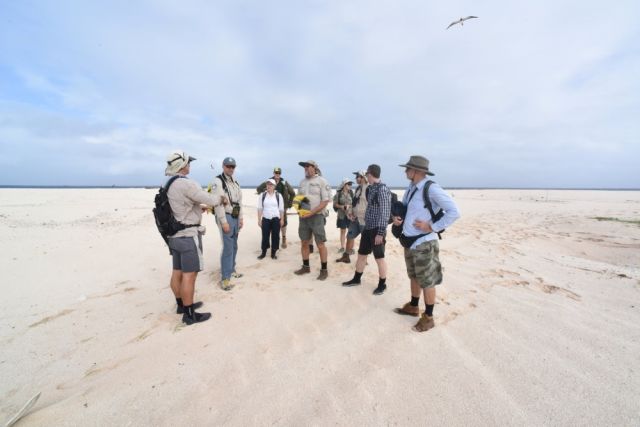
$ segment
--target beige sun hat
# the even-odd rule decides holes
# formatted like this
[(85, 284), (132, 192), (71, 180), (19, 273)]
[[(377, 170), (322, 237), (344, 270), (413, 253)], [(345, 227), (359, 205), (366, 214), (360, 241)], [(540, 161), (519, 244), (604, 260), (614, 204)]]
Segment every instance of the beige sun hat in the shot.
[(165, 175), (170, 176), (176, 175), (179, 171), (192, 161), (197, 159), (187, 155), (188, 154), (181, 150), (173, 150), (167, 157), (166, 161), (167, 165), (165, 171)]
[(338, 191), (341, 191), (344, 187), (345, 185), (350, 184), (352, 185), (353, 183), (353, 181), (347, 178), (344, 178), (341, 183), (339, 187), (338, 186)]

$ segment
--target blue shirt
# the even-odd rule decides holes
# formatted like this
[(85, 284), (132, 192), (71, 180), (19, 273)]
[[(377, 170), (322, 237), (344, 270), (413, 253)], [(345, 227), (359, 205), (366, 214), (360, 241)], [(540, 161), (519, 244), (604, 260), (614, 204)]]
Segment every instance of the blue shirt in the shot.
[(420, 238), (412, 244), (411, 249), (415, 249), (421, 243), (439, 238), (436, 233), (445, 229), (452, 225), (460, 216), (458, 208), (454, 200), (435, 182), (430, 186), (428, 195), (432, 205), (433, 211), (438, 212), (441, 208), (444, 213), (443, 217), (435, 223), (432, 223), (430, 211), (425, 208), (425, 204), (422, 196), (424, 186), (429, 178), (426, 177), (416, 184), (411, 184), (406, 191), (403, 198), (403, 202), (407, 208), (407, 212), (403, 224), (403, 234), (408, 237), (424, 234), (424, 232), (413, 225), (415, 220), (429, 221), (434, 232)]

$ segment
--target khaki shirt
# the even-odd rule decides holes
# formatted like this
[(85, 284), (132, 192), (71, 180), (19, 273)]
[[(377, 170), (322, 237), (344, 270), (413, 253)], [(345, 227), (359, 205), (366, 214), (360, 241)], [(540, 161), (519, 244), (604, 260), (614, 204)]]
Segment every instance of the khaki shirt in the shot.
[[(326, 179), (316, 174), (314, 177), (306, 178), (301, 181), (298, 194), (301, 195), (305, 195), (308, 199), (310, 203), (310, 210), (312, 210), (319, 206), (321, 202), (328, 201), (331, 199), (331, 188)], [(317, 214), (321, 214), (324, 212), (320, 212)]]
[(215, 208), (215, 214), (217, 221), (221, 224), (227, 224), (226, 213), (231, 214), (233, 209), (233, 204), (236, 203), (240, 205), (239, 219), (243, 219), (242, 198), (242, 191), (239, 182), (223, 173), (228, 192), (226, 192), (219, 177), (215, 178), (212, 184), (212, 194), (220, 201), (220, 196), (225, 196), (229, 199), (229, 203), (225, 206), (221, 205)]
[(355, 192), (355, 196), (359, 196), (359, 200), (355, 207), (352, 208), (351, 213), (353, 215), (358, 219), (359, 225), (365, 225), (365, 213), (367, 208), (366, 191), (369, 183), (365, 183), (356, 188)]
[(206, 229), (201, 224), (202, 213), (201, 204), (209, 206), (215, 207), (220, 205), (220, 199), (213, 196), (208, 193), (194, 180), (185, 177), (176, 179), (169, 188), (167, 195), (171, 209), (176, 220), (186, 225), (197, 224), (201, 226), (197, 227), (190, 227), (178, 232), (169, 238), (182, 237), (190, 237), (197, 236), (198, 232), (204, 233)]

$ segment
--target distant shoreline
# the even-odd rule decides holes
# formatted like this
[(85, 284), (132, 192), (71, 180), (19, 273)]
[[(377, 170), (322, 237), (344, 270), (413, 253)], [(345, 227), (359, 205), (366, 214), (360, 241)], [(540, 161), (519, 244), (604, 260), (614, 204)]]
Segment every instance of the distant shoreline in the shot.
[[(565, 188), (561, 187), (555, 188), (523, 187), (446, 187), (446, 190), (452, 191), (453, 190), (529, 190), (548, 191), (552, 190), (559, 191), (565, 191), (569, 190), (574, 191), (640, 191), (640, 188), (575, 188), (569, 187)], [(0, 185), (0, 189), (157, 189), (158, 185), (152, 186), (80, 186), (64, 185), (60, 186), (50, 185)], [(391, 190), (405, 190), (407, 187), (390, 187)], [(257, 187), (257, 186), (242, 186), (242, 189), (253, 189)]]

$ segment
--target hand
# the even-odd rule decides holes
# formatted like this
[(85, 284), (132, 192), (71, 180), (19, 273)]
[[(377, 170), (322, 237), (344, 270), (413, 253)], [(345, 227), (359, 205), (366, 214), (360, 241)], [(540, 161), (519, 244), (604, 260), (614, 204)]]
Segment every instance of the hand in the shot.
[(262, 223), (262, 221), (259, 217), (258, 221), (258, 225), (261, 229)]
[(230, 230), (230, 225), (227, 223), (223, 223), (222, 225), (222, 229), (225, 234), (229, 234)]
[(415, 220), (413, 224), (414, 226), (415, 227), (422, 231), (426, 233), (429, 233), (433, 231), (429, 222), (427, 221)]
[(302, 218), (307, 218), (313, 216), (313, 215), (310, 211), (305, 213), (304, 213), (299, 216)]
[(382, 244), (384, 240), (382, 235), (376, 235), (374, 241), (374, 245), (377, 246)]
[(402, 217), (396, 216), (394, 216), (393, 219), (393, 225), (400, 226), (398, 225), (402, 225), (403, 221)]
[(220, 196), (221, 198), (221, 203), (224, 207), (225, 206), (229, 204), (228, 198), (224, 195)]
[(240, 218), (239, 221), (239, 229), (242, 229), (243, 227), (244, 222), (243, 218)]
[(281, 218), (280, 221), (280, 227), (284, 227), (284, 218)]

